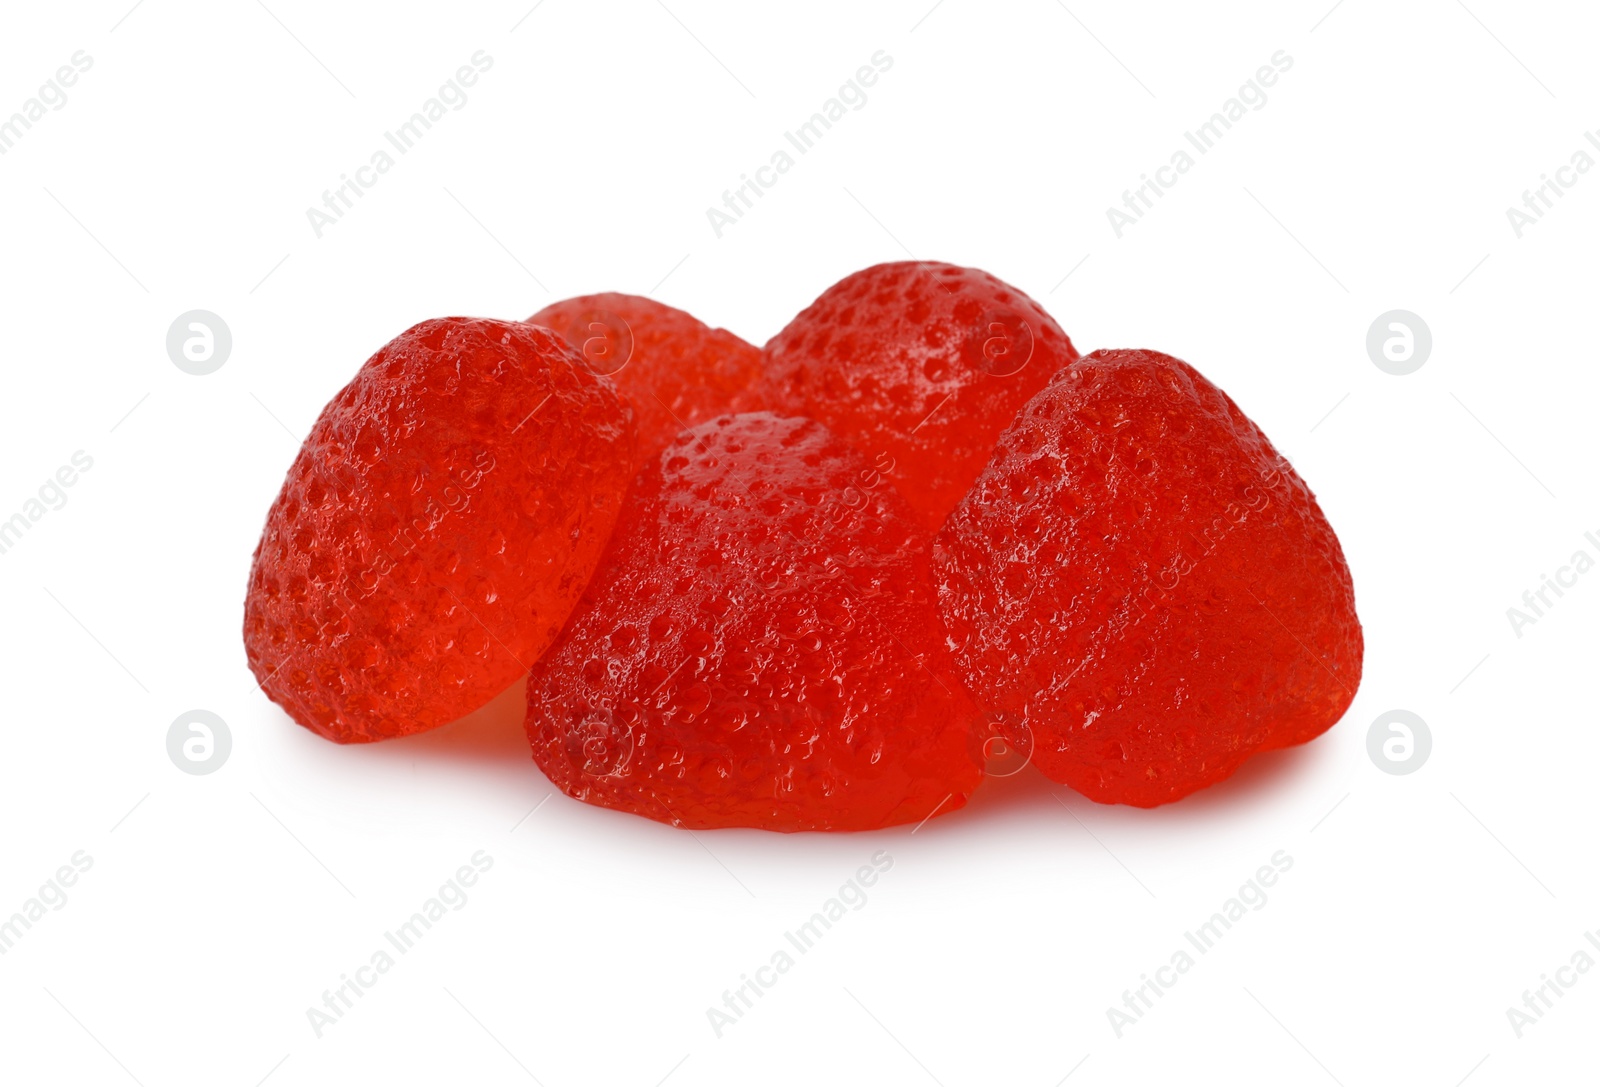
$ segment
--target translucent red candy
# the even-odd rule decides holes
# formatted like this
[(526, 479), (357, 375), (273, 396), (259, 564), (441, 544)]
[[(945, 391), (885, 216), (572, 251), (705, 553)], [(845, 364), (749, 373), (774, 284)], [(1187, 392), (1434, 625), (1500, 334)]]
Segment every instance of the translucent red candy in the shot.
[(884, 465), (925, 526), (935, 531), (984, 466), (998, 434), (1010, 424), (1018, 409), (1077, 353), (1057, 323), (1028, 296), (985, 272), (934, 262), (904, 262), (875, 265), (834, 284), (766, 345), (767, 393), (772, 409), (816, 419)]
[(1102, 351), (1075, 362), (1025, 406), (936, 540), (934, 561), (942, 615), (968, 687), (1045, 773), (1097, 800), (1153, 807), (1228, 777), (1253, 753), (1304, 742), (1327, 730), (1346, 710), (1360, 680), (1363, 644), (1348, 568), (1336, 537), (1304, 482), (1227, 396), (1182, 361), (1151, 351)]
[(762, 349), (645, 297), (601, 293), (557, 302), (521, 323), (451, 317), (416, 325), (379, 351), (320, 415), (272, 506), (253, 562), (245, 610), (246, 656), (264, 691), (304, 726), (340, 742), (380, 740), (442, 725), (481, 707), (526, 672), (526, 729), (537, 765), (568, 796), (680, 826), (844, 831), (915, 822), (962, 807), (982, 776), (984, 755), (1006, 749), (1095, 800), (1154, 807), (1229, 777), (1252, 754), (1311, 740), (1343, 716), (1361, 679), (1363, 639), (1341, 546), (1305, 483), (1227, 396), (1180, 360), (1150, 351), (1101, 351), (1080, 359), (1063, 330), (1025, 294), (983, 272), (930, 261), (868, 267), (829, 288)]
[(554, 639), (589, 579), (627, 488), (632, 420), (607, 378), (596, 376), (554, 333), (524, 323), (446, 317), (407, 330), (375, 354), (319, 416), (268, 515), (250, 574), (243, 635), (250, 667), (266, 693), (302, 725), (339, 742), (369, 741), (421, 731), (460, 718), (512, 684)]
[(637, 428), (636, 467), (650, 460), (681, 430), (721, 414), (757, 410), (765, 405), (753, 388), (761, 374), (761, 351), (724, 329), (712, 329), (687, 313), (643, 297), (617, 293), (604, 293), (577, 297), (552, 304), (529, 317), (529, 323), (546, 326), (562, 335), (596, 372), (609, 375), (633, 408)]
[(598, 573), (559, 639), (529, 675), (527, 728), (535, 759), (554, 784), (574, 798), (690, 828), (745, 826), (784, 831), (866, 829), (913, 821), (961, 806), (981, 776), (969, 732), (976, 711), (951, 671), (939, 628), (928, 565), (929, 540), (900, 496), (854, 451), (817, 422), (758, 413), (718, 418), (680, 434), (634, 484)]

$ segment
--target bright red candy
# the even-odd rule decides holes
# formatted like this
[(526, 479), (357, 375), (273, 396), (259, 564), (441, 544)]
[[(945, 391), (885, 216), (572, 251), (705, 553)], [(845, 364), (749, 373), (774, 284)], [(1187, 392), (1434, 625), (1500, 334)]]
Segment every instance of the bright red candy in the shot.
[(1028, 296), (985, 272), (934, 262), (903, 262), (878, 265), (853, 274), (828, 289), (766, 345), (767, 393), (773, 409), (815, 418), (876, 459), (930, 530), (937, 529), (986, 463), (996, 438), (1018, 411), (1077, 352), (1055, 321)]
[(267, 694), (305, 727), (340, 742), (370, 741), (421, 731), (462, 717), (511, 685), (554, 639), (587, 583), (617, 514), (628, 479), (633, 423), (608, 379), (596, 376), (554, 333), (527, 324), (447, 317), (413, 326), (376, 353), (318, 417), (270, 510), (254, 559), (245, 606), (244, 638), (249, 664)]
[(934, 562), (942, 615), (970, 689), (1047, 775), (1099, 801), (1151, 806), (1172, 801), (1229, 776), (1251, 754), (1309, 741), (1342, 717), (1360, 681), (1363, 644), (1349, 573), (1337, 538), (1305, 483), (1228, 397), (1185, 363), (1153, 351), (1100, 351), (1078, 360), (1029, 402), (1003, 435), (982, 474), (936, 538)]
[(928, 569), (929, 540), (902, 498), (852, 449), (815, 422), (757, 413), (717, 418), (682, 434), (636, 479), (598, 573), (560, 638), (529, 675), (527, 728), (535, 759), (554, 784), (572, 797), (689, 828), (745, 826), (779, 831), (868, 829), (920, 820), (961, 806), (981, 776), (971, 729), (977, 711), (949, 669)]
[(549, 305), (528, 319), (529, 323), (546, 326), (561, 334), (597, 372), (611, 376), (621, 394), (632, 404), (637, 429), (636, 468), (654, 458), (681, 430), (722, 414), (758, 410), (765, 405), (753, 388), (761, 375), (761, 351), (724, 329), (712, 329), (687, 313), (643, 297), (617, 293), (603, 293), (572, 298)]

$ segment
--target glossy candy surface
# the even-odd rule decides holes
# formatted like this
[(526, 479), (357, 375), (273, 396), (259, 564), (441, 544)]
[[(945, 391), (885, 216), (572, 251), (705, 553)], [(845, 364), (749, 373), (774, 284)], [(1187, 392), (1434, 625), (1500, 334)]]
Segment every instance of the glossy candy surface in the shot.
[(536, 761), (558, 788), (579, 799), (691, 828), (746, 826), (775, 830), (856, 830), (914, 821), (961, 806), (981, 776), (970, 731), (976, 711), (952, 673), (942, 641), (928, 568), (929, 540), (900, 496), (857, 453), (816, 422), (757, 413), (718, 418), (683, 433), (637, 478), (598, 573), (559, 640), (530, 673), (527, 727)]
[(478, 708), (515, 681), (553, 640), (587, 583), (617, 514), (628, 481), (633, 423), (608, 378), (596, 376), (554, 333), (527, 324), (447, 317), (421, 323), (398, 336), (371, 358), (317, 419), (267, 516), (249, 580), (243, 630), (248, 662), (263, 690), (300, 724), (339, 742), (371, 741), (431, 729)]
[(546, 326), (561, 334), (598, 373), (609, 375), (633, 409), (637, 431), (635, 467), (650, 461), (679, 431), (721, 414), (758, 410), (765, 405), (754, 388), (761, 374), (761, 350), (725, 330), (710, 328), (689, 314), (643, 297), (617, 293), (603, 293), (567, 299), (544, 308), (527, 320), (531, 323)]
[(874, 266), (847, 277), (828, 289), (766, 345), (766, 390), (772, 409), (817, 419), (882, 466), (931, 532), (937, 529), (986, 463), (997, 436), (1056, 370), (1077, 356), (1067, 336), (1049, 315), (1025, 294), (983, 271), (934, 262), (899, 262)]
[(1350, 703), (1360, 680), (1363, 643), (1348, 570), (1338, 541), (1306, 484), (1223, 392), (1180, 360), (1150, 351), (1100, 351), (1080, 359), (1031, 400), (1003, 435), (977, 481), (936, 539), (934, 555), (941, 611), (962, 676), (1007, 736), (1048, 775), (1096, 800), (1154, 807), (1224, 779), (1253, 753), (1305, 742), (1335, 724)]

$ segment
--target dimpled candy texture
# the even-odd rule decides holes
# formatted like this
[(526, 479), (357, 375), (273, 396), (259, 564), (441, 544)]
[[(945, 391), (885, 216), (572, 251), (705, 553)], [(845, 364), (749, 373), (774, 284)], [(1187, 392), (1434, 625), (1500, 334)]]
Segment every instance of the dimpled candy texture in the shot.
[(726, 330), (710, 328), (689, 314), (643, 297), (617, 293), (604, 293), (577, 297), (552, 304), (529, 317), (529, 323), (546, 326), (561, 334), (599, 372), (609, 374), (633, 408), (637, 432), (635, 468), (653, 459), (683, 429), (722, 414), (758, 410), (766, 405), (754, 389), (761, 375), (762, 361), (760, 350)]
[(751, 827), (778, 831), (867, 829), (914, 821), (961, 806), (981, 776), (970, 728), (978, 713), (953, 675), (940, 639), (928, 561), (930, 542), (899, 495), (851, 449), (814, 421), (755, 413), (722, 417), (682, 433), (635, 481), (600, 569), (557, 644), (531, 671), (527, 727), (535, 760), (558, 788), (578, 799), (690, 828)]
[(267, 694), (305, 727), (339, 742), (371, 741), (421, 731), (460, 718), (511, 685), (554, 639), (593, 571), (622, 501), (632, 443), (632, 419), (607, 379), (595, 375), (550, 331), (514, 322), (447, 317), (413, 326), (376, 353), (319, 416), (268, 514), (249, 580), (243, 633), (250, 667)]
[(885, 469), (931, 532), (937, 529), (983, 467), (997, 437), (1027, 400), (1077, 354), (1059, 325), (1028, 296), (983, 271), (934, 262), (901, 262), (877, 265), (851, 275), (832, 286), (766, 345), (768, 399), (773, 409), (815, 418), (868, 454)]
[(1363, 645), (1349, 573), (1337, 539), (1307, 486), (1228, 397), (1184, 362), (1152, 351), (1101, 351), (1078, 360), (1028, 403), (1000, 440), (987, 467), (936, 539), (934, 563), (940, 607), (958, 664), (999, 729), (1050, 777), (1098, 800), (1148, 807), (1172, 801), (1230, 775), (1253, 753), (1309, 741), (1341, 718), (1360, 681)]

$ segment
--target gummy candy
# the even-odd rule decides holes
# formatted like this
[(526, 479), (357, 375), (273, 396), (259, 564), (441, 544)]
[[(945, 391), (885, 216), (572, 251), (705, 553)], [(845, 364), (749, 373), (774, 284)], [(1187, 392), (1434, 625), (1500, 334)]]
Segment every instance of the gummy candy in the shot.
[(628, 480), (633, 422), (608, 379), (594, 374), (554, 333), (530, 325), (482, 319), (447, 318), (422, 322), (380, 349), (323, 411), (303, 445), (267, 517), (249, 580), (243, 632), (249, 664), (264, 691), (305, 727), (339, 742), (371, 741), (430, 729), (474, 711), (517, 679), (555, 637), (587, 583), (617, 515)]
[(968, 687), (1008, 737), (1050, 777), (1098, 801), (1152, 807), (1228, 777), (1253, 753), (1306, 742), (1332, 726), (1349, 706), (1360, 679), (1363, 643), (1349, 573), (1337, 538), (1304, 482), (1225, 393), (1176, 358), (1149, 351), (1098, 351), (1058, 373), (1001, 436), (989, 462), (935, 540), (934, 561), (941, 613)]
[(771, 409), (816, 419), (882, 464), (929, 530), (935, 532), (985, 464), (998, 434), (1059, 368), (1078, 356), (1068, 337), (1042, 308), (1020, 291), (982, 271), (934, 262), (900, 262), (878, 265), (853, 274), (828, 289), (766, 345), (766, 391)]
[(577, 799), (692, 828), (751, 826), (774, 830), (855, 830), (919, 821), (961, 806), (981, 776), (971, 736), (976, 711), (953, 673), (940, 634), (928, 564), (930, 541), (905, 502), (865, 460), (817, 422), (755, 413), (718, 418), (682, 433), (636, 480), (596, 576), (564, 632), (529, 676), (527, 729), (536, 761), (556, 786)]

